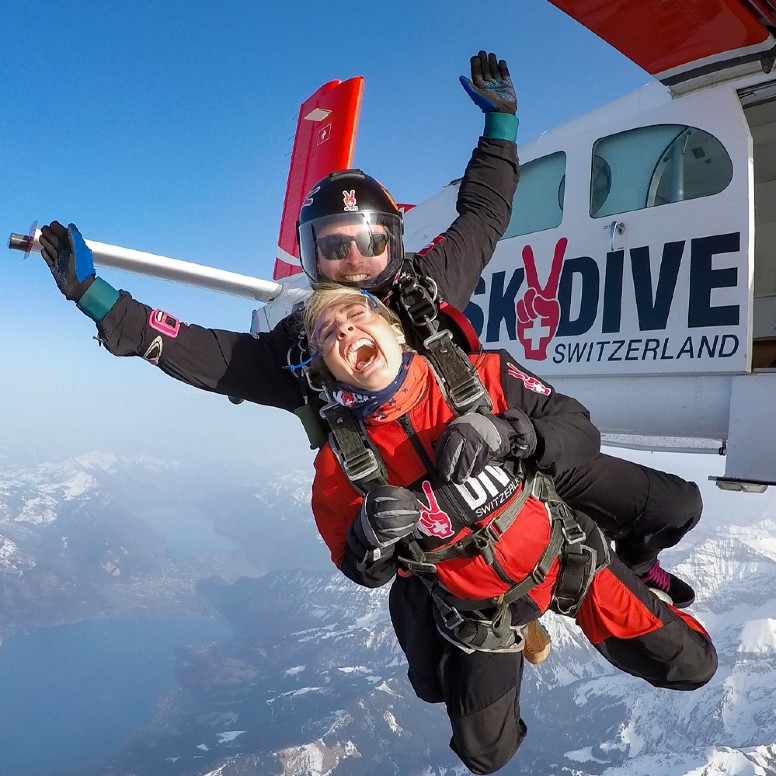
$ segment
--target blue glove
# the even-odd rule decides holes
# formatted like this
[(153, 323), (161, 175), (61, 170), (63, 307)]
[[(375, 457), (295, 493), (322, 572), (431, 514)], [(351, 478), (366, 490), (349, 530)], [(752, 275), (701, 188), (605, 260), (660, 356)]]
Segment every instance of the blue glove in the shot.
[(471, 80), (461, 75), (459, 80), (466, 91), (475, 103), (484, 113), (495, 112), (516, 115), (517, 105), (516, 96), (507, 65), (504, 60), (497, 61), (494, 53), (487, 54), (484, 50), (471, 58)]
[(76, 226), (71, 223), (67, 229), (56, 220), (49, 225), (42, 228), (40, 237), (41, 253), (53, 276), (60, 290), (68, 300), (78, 302), (95, 279), (95, 272), (91, 250), (87, 246)]
[(54, 220), (51, 224), (42, 228), (40, 240), (42, 257), (48, 266), (60, 290), (68, 300), (75, 301), (79, 309), (98, 324), (119, 298), (119, 293), (105, 281), (96, 277), (92, 253), (75, 225), (71, 223), (67, 228)]

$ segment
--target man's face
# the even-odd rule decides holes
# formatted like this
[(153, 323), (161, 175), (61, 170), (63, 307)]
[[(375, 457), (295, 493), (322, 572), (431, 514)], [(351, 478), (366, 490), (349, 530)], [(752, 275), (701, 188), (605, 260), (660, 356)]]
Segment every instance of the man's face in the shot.
[[(320, 277), (339, 283), (358, 284), (373, 278), (380, 274), (386, 268), (388, 261), (388, 236), (386, 228), (381, 225), (351, 224), (323, 224), (316, 232), (318, 271)], [(362, 246), (367, 254), (372, 253), (377, 255), (366, 255), (362, 251)]]

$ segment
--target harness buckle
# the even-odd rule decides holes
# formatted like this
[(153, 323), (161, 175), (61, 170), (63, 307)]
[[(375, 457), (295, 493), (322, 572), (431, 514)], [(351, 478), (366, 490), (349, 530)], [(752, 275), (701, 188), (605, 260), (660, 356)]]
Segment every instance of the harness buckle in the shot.
[(496, 520), (492, 520), (487, 525), (480, 528), (475, 532), (471, 534), (470, 538), (478, 552), (488, 565), (492, 565), (496, 562), (495, 551), (495, 547), (504, 534), (497, 529)]
[(367, 479), (380, 472), (380, 467), (376, 457), (372, 451), (367, 449), (364, 454), (346, 464), (346, 475), (350, 479), (358, 481)]
[(495, 556), (494, 541), (498, 540), (497, 536), (495, 540), (486, 527), (472, 536), (472, 540), (479, 554), (486, 563), (491, 566), (494, 565), (496, 559)]
[(347, 478), (352, 482), (360, 482), (378, 477), (382, 474), (381, 461), (374, 452), (365, 442), (357, 430), (352, 427), (352, 420), (342, 407), (334, 402), (330, 402), (320, 409), (320, 414), (328, 423), (337, 442), (333, 449)]
[(531, 571), (529, 574), (529, 578), (533, 581), (536, 586), (544, 582), (547, 572), (543, 569), (537, 564)]
[(428, 337), (423, 344), (427, 351), (432, 355), (444, 378), (444, 386), (455, 409), (459, 412), (463, 412), (481, 402), (490, 404), (484, 387), (471, 362), (460, 353), (453, 341), (451, 332), (447, 330), (441, 330)]
[(571, 545), (580, 544), (586, 539), (586, 535), (574, 518), (570, 509), (564, 504), (552, 504), (551, 508), (559, 514), (561, 522), (561, 529), (566, 542)]
[(424, 278), (425, 283), (421, 282), (419, 277), (414, 273), (402, 273), (398, 280), (399, 300), (412, 324), (416, 326), (430, 326), (437, 317), (438, 311), (438, 288), (436, 282), (429, 278)]
[(455, 633), (458, 628), (465, 622), (464, 618), (458, 610), (451, 606), (447, 606), (445, 611), (438, 610), (444, 624), (451, 632)]
[(422, 574), (437, 574), (436, 564), (425, 562), (421, 560), (416, 560), (404, 557), (405, 556), (398, 556), (398, 562), (410, 571)]

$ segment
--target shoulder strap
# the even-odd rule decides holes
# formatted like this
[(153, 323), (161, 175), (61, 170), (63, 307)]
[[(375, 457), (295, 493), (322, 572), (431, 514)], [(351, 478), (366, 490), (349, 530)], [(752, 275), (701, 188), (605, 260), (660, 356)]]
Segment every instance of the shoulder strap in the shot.
[(469, 411), (489, 412), (492, 408), (490, 399), (470, 359), (455, 343), (449, 329), (440, 329), (439, 318), (440, 306), (444, 304), (440, 296), (436, 282), (431, 278), (420, 274), (415, 263), (415, 254), (407, 254), (396, 282), (394, 296), (400, 317), (410, 325), (422, 341), (423, 355), (427, 356), (435, 372), (439, 376), (442, 389), (453, 411), (459, 415)]
[(361, 420), (357, 418), (346, 408), (330, 400), (319, 412), (330, 427), (329, 443), (345, 475), (350, 482), (362, 495), (377, 486), (387, 484), (386, 470), (383, 460), (371, 443)]

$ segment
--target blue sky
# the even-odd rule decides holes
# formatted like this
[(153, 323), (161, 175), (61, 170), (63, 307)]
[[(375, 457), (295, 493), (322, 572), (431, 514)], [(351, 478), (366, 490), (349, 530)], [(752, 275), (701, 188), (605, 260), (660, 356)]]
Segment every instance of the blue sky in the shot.
[[(51, 459), (96, 449), (168, 455), (197, 450), (218, 454), (289, 459), (307, 447), (297, 420), (278, 411), (250, 406), (233, 407), (228, 401), (178, 384), (139, 359), (115, 359), (96, 346), (94, 325), (61, 297), (39, 256), (26, 260), (4, 247), (6, 234), (55, 219), (77, 223), (87, 238), (209, 264), (243, 273), (270, 278), (298, 105), (326, 80), (363, 75), (366, 80), (354, 164), (379, 178), (399, 201), (420, 202), (461, 174), (482, 126), (482, 115), (458, 85), (458, 75), (468, 73), (469, 57), (482, 48), (506, 58), (518, 93), (521, 142), (648, 82), (644, 72), (544, 0), (523, 0), (477, 11), (471, 2), (419, 3), (265, 3), (241, 1), (220, 3), (32, 2), (6, 12), (0, 88), (0, 220), (2, 275), (0, 302), (4, 363), (0, 376), (0, 449), (15, 454), (29, 452)], [(250, 325), (251, 302), (106, 270), (102, 276), (145, 302), (202, 325), (243, 330)]]

